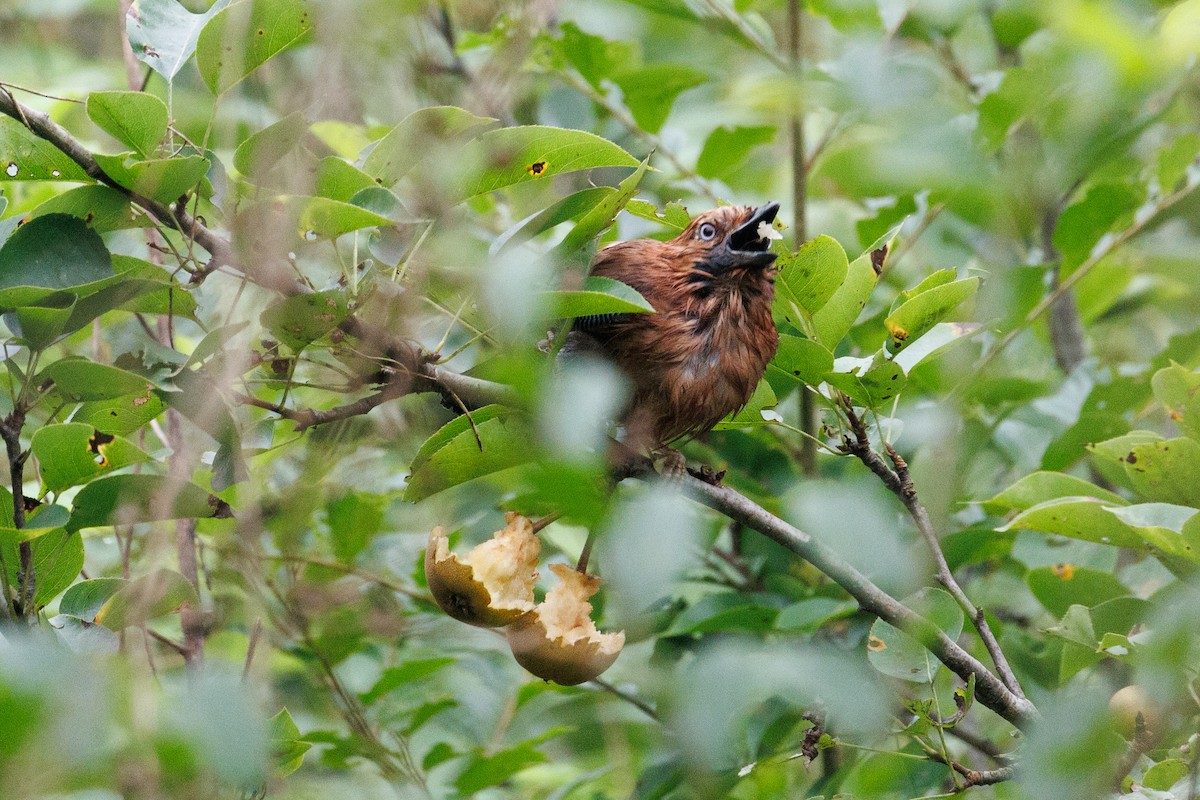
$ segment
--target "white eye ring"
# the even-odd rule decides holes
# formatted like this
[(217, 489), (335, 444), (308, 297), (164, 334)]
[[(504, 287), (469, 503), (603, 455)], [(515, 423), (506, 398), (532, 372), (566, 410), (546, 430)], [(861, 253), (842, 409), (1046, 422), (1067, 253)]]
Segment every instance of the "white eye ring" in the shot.
[(698, 229), (698, 237), (702, 240), (710, 240), (715, 238), (717, 232), (715, 226), (711, 223), (703, 223)]

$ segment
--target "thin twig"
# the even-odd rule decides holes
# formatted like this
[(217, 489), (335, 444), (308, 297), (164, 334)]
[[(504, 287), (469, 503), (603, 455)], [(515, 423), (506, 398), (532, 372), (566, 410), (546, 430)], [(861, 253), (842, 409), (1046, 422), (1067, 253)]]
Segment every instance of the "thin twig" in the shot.
[(591, 682), (606, 691), (624, 701), (629, 703), (641, 711), (655, 721), (660, 721), (660, 717), (653, 707), (644, 701), (618, 688), (614, 685), (599, 678), (594, 678)]

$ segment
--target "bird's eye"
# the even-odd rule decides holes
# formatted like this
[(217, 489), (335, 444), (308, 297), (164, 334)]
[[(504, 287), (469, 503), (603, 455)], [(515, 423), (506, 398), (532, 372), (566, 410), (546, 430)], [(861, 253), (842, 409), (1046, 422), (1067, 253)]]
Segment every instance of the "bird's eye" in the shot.
[(715, 238), (717, 232), (715, 226), (711, 223), (703, 223), (698, 230), (698, 235), (701, 240), (710, 240)]

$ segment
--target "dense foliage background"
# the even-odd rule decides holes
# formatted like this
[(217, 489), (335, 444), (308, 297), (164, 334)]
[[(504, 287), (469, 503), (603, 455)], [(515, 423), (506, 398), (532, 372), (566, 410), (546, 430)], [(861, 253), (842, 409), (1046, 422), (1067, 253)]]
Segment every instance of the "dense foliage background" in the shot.
[[(577, 798), (1062, 798), (1197, 797), (1200, 521), (1200, 161), (1200, 1), (1122, 0), (592, 0), (585, 2), (206, 0), (10, 0), (0, 8), (0, 309), (5, 327), (1, 430), (15, 499), (0, 489), (0, 796), (17, 798), (412, 797)], [(603, 440), (623, 387), (604, 370), (554, 370), (544, 342), (560, 318), (645, 307), (628, 287), (583, 281), (594, 247), (616, 239), (673, 236), (693, 214), (723, 202), (754, 203), (782, 200), (777, 357), (750, 406), (684, 452), (725, 473), (725, 488), (631, 477), (607, 492)], [(562, 517), (542, 530), (542, 562), (574, 562), (594, 531), (600, 629), (625, 631), (629, 643), (603, 679), (568, 689), (534, 679), (514, 662), (502, 635), (453, 622), (430, 601), (421, 564), (429, 529), (445, 525), (460, 553), (502, 527), (504, 509)]]

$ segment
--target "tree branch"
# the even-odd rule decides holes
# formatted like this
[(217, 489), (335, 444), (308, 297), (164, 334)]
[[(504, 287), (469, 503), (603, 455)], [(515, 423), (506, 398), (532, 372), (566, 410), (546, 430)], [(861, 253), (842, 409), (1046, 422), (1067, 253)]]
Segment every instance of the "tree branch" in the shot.
[(192, 283), (199, 283), (206, 276), (220, 267), (233, 264), (233, 252), (229, 242), (180, 208), (174, 210), (163, 204), (140, 195), (119, 184), (106, 174), (89, 151), (69, 133), (45, 114), (18, 102), (6, 87), (0, 86), (0, 112), (21, 122), (35, 135), (53, 145), (76, 163), (92, 178), (124, 194), (150, 214), (158, 223), (181, 232), (209, 252), (210, 262), (192, 275)]
[(950, 569), (927, 511), (920, 501), (906, 462), (890, 444), (885, 443), (885, 450), (895, 469), (889, 467), (871, 447), (864, 422), (855, 412), (848, 401), (844, 401), (844, 409), (855, 436), (853, 440), (845, 437), (843, 445), (883, 481), (885, 486), (901, 500), (934, 557), (938, 582), (945, 588), (971, 619), (996, 668), (999, 677), (1007, 689), (1017, 697), (1024, 699), (1024, 693), (985, 617), (984, 611), (971, 602)]

